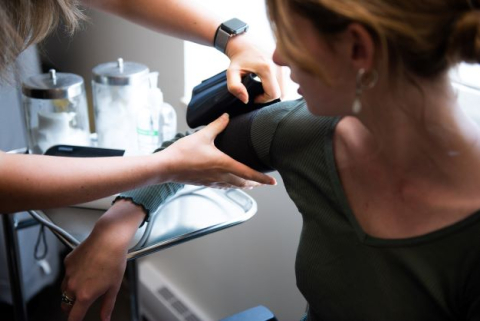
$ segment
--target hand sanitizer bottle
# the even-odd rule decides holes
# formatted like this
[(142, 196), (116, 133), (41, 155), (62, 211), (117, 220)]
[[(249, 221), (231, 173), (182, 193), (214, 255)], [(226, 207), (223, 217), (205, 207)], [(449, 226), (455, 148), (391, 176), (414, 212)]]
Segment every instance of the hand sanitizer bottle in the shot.
[(164, 139), (162, 129), (163, 129), (161, 116), (164, 103), (163, 100), (163, 95), (157, 85), (158, 72), (153, 72), (148, 75), (149, 79), (149, 89), (147, 87), (145, 104), (142, 104), (138, 110), (137, 115), (137, 128), (138, 148), (140, 154), (147, 154), (151, 153), (161, 145)]
[(177, 133), (177, 117), (175, 109), (169, 104), (164, 102), (162, 106), (161, 111), (160, 121), (162, 125), (162, 129), (163, 141), (167, 141), (173, 139)]

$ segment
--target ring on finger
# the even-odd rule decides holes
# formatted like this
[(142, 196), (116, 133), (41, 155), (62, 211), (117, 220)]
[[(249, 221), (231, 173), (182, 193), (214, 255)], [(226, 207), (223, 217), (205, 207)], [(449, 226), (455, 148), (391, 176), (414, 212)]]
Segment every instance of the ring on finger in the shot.
[(67, 292), (63, 292), (61, 298), (61, 302), (66, 304), (69, 305), (73, 305), (75, 303), (75, 299), (70, 297), (65, 293)]

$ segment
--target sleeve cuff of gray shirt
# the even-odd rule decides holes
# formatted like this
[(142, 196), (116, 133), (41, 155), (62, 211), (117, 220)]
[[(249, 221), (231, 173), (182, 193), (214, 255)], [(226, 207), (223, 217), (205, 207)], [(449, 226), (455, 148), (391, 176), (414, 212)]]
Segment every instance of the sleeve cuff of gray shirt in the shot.
[(166, 183), (164, 184), (145, 187), (132, 190), (120, 194), (113, 200), (112, 204), (121, 199), (129, 200), (136, 205), (142, 207), (142, 208), (146, 214), (144, 220), (140, 226), (150, 221), (151, 216), (157, 211), (160, 206), (164, 204), (169, 200), (174, 197), (177, 192), (184, 187), (184, 184), (176, 183)]
[[(144, 211), (146, 215), (144, 220), (139, 227), (144, 226), (145, 222), (150, 222), (151, 215), (155, 213), (161, 205), (165, 204), (170, 199), (181, 189), (184, 187), (184, 184), (178, 183), (165, 183), (163, 184), (148, 186), (121, 193), (113, 200), (112, 205), (118, 200), (121, 199), (129, 200), (136, 205), (141, 207)], [(172, 140), (164, 142), (161, 147), (154, 151), (155, 153), (161, 151), (169, 146), (179, 139), (188, 135), (188, 133), (184, 134), (178, 133)]]

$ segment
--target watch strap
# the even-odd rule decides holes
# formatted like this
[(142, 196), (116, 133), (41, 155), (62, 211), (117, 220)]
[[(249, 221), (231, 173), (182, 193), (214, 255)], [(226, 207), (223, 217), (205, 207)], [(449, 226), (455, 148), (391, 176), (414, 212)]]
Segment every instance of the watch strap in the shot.
[(215, 48), (223, 53), (225, 53), (228, 41), (232, 35), (227, 32), (220, 26), (219, 26), (217, 30), (215, 35), (214, 44)]

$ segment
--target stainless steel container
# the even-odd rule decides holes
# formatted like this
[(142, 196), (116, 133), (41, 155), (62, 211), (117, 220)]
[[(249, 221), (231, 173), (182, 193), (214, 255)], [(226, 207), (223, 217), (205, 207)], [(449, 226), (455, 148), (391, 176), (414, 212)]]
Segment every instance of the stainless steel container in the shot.
[(86, 100), (84, 82), (82, 77), (74, 74), (66, 73), (57, 73), (53, 69), (48, 72), (50, 73), (33, 76), (27, 79), (22, 85), (23, 101), (26, 125), (28, 133), (28, 145), (30, 152), (38, 154), (44, 153), (49, 147), (59, 144), (64, 144), (84, 146), (90, 145), (90, 131), (88, 119), (88, 112)]
[(93, 76), (92, 83), (93, 99), (93, 103), (95, 118), (95, 125), (98, 138), (98, 146), (108, 148), (114, 148), (134, 150), (138, 150), (136, 126), (137, 111), (145, 102), (145, 92), (148, 88), (148, 78), (149, 70), (147, 66), (138, 63), (125, 61), (120, 57), (116, 62), (110, 62), (98, 65), (92, 70)]

